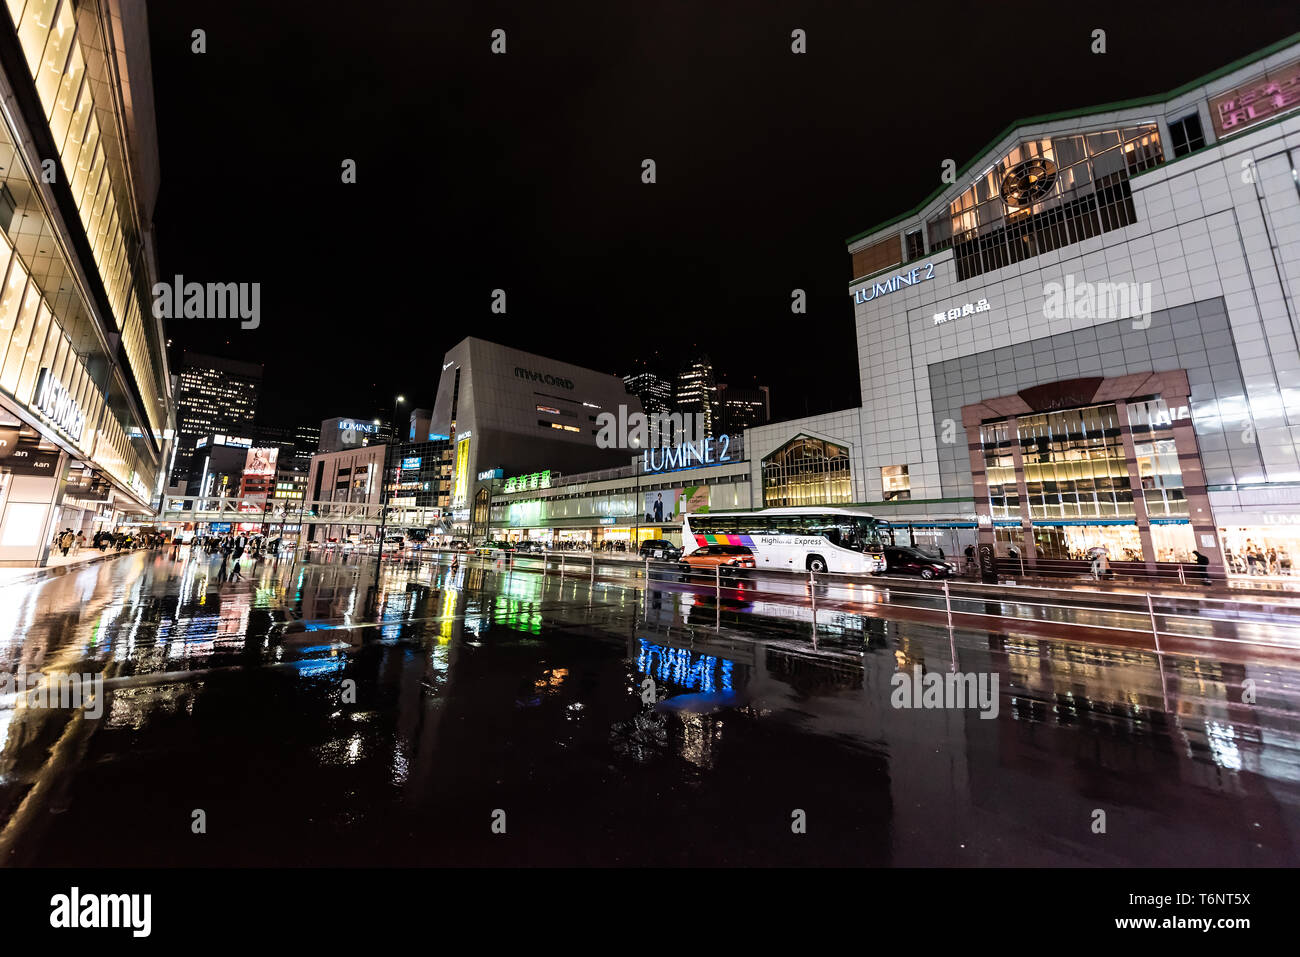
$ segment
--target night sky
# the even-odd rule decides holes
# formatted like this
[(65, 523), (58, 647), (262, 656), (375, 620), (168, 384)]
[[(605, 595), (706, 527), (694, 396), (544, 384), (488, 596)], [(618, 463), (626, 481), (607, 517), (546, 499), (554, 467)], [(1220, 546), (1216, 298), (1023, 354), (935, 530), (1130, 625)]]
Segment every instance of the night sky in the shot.
[[(336, 415), (386, 415), (395, 394), (431, 406), (444, 351), (468, 334), (620, 375), (657, 354), (666, 373), (695, 351), (711, 354), (721, 380), (770, 384), (777, 419), (859, 403), (846, 238), (911, 209), (936, 188), (945, 157), (963, 166), (1012, 120), (1167, 91), (1300, 30), (1300, 3), (1124, 3), (1084, 10), (1077, 4), (878, 4), (840, 0), (787, 4), (710, 0), (542, 3), (247, 0), (149, 0), (162, 177), (156, 236), (163, 277), (262, 284), (261, 328), (245, 332), (236, 321), (170, 321), (173, 362), (183, 347), (266, 363), (260, 421), (290, 424)], [(808, 316), (789, 313), (793, 288), (809, 293)], [(489, 311), (494, 288), (508, 293), (506, 316)], [(808, 53), (789, 51), (794, 28), (807, 31)], [(494, 28), (506, 30), (507, 54), (489, 52)], [(1107, 53), (1089, 52), (1095, 28), (1107, 30)], [(644, 158), (656, 160), (658, 183), (640, 182)], [(357, 184), (340, 182), (344, 159), (357, 161)], [(195, 28), (206, 30), (207, 53), (190, 52)]]

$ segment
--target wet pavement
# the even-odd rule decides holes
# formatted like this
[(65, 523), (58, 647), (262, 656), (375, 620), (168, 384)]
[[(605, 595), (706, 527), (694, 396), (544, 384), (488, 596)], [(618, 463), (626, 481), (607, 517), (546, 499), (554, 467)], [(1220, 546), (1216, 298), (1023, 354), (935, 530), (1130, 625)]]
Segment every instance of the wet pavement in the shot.
[[(307, 562), (264, 563), (244, 583), (218, 585), (215, 562), (136, 552), (0, 590), (0, 673), (93, 674), (104, 678), (102, 718), (74, 709), (19, 707), (15, 695), (0, 695), (0, 861), (12, 865), (504, 864), (1283, 865), (1300, 862), (1300, 668), (1288, 660), (1231, 661), (1008, 632), (945, 627), (823, 608), (813, 641), (810, 610), (796, 603), (666, 583), (651, 587), (490, 563), (388, 563), (376, 592), (373, 561), (333, 555)], [(892, 678), (955, 672), (997, 677), (996, 709), (897, 707)], [(194, 833), (195, 811), (202, 811), (206, 833)]]

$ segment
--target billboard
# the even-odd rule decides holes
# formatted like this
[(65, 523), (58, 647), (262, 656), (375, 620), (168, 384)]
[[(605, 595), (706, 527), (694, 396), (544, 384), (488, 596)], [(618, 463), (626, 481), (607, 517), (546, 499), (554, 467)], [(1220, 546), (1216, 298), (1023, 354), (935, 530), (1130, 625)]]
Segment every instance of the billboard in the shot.
[(468, 496), (469, 437), (464, 437), (457, 441), (452, 483), (452, 507), (457, 508), (462, 507), (466, 504)]
[(645, 494), (644, 521), (650, 523), (672, 522), (677, 521), (678, 500), (679, 491), (675, 489), (649, 491)]
[(270, 448), (249, 448), (246, 458), (244, 470), (244, 475), (274, 475), (278, 454), (278, 446)]

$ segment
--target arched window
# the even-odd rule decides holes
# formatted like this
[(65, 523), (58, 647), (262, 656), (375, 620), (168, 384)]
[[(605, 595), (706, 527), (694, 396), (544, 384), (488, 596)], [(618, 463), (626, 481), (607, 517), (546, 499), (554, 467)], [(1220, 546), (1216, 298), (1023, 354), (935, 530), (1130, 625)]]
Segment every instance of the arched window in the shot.
[(851, 469), (847, 448), (806, 436), (798, 436), (763, 459), (762, 466), (764, 507), (842, 504), (852, 501)]

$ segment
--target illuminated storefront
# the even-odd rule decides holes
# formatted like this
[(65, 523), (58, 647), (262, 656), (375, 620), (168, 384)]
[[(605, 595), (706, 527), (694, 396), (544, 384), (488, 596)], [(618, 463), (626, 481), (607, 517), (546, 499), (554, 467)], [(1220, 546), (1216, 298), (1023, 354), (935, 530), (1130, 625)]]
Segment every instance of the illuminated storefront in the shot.
[[(1088, 560), (1092, 550), (1103, 546), (1112, 560), (1139, 562), (1193, 562), (1200, 535), (1215, 536), (1205, 486), (1185, 484), (1181, 461), (1190, 462), (1198, 475), (1200, 456), (1186, 403), (1187, 379), (1185, 372), (1175, 371), (1128, 381), (1096, 377), (1038, 386), (964, 407), (962, 412), (969, 439), (977, 450), (972, 456), (974, 485), (986, 493), (974, 502), (984, 538), (1004, 557), (1014, 548), (1027, 560)], [(1120, 394), (1133, 387), (1155, 391), (1123, 401), (1096, 402), (1096, 397)], [(1193, 524), (1191, 502), (1198, 510)]]
[[(154, 123), (143, 98), (111, 86), (122, 71), (107, 68), (104, 50), (140, 52), (148, 39), (128, 26), (107, 44), (96, 16), (78, 17), (70, 0), (8, 0), (0, 17), (0, 41), (7, 63), (25, 64), (25, 70), (0, 77), (0, 150), (8, 159), (0, 168), (0, 397), (0, 431), (11, 437), (0, 445), (0, 564), (44, 564), (54, 526), (87, 533), (148, 511), (161, 489), (163, 469), (174, 429), (174, 413), (160, 325), (150, 310), (151, 223), (142, 221), (140, 205), (153, 206), (144, 183), (157, 181), (156, 157), (140, 139)], [(85, 245), (90, 257), (71, 259), (66, 251)], [(48, 162), (61, 167), (58, 177), (42, 175)], [(113, 1), (105, 0), (113, 16), (121, 15)]]

